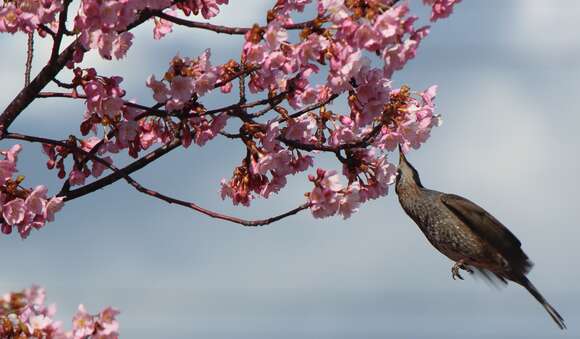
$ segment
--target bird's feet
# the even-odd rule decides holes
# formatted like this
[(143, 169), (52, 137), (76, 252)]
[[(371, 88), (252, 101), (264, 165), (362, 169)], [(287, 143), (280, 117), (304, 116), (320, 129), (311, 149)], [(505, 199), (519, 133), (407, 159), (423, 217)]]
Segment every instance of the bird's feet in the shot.
[(465, 279), (460, 275), (459, 270), (460, 269), (464, 270), (470, 273), (474, 273), (474, 272), (469, 266), (465, 264), (464, 260), (462, 259), (455, 263), (451, 269), (453, 279), (456, 280), (456, 278), (460, 278), (458, 279), (463, 280)]

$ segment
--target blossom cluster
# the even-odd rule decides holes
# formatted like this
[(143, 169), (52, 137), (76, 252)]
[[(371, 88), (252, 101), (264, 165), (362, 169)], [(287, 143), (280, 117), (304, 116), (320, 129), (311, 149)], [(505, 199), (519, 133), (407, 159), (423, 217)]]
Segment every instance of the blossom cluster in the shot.
[(166, 109), (170, 112), (183, 109), (186, 105), (192, 101), (193, 96), (200, 97), (204, 95), (209, 91), (213, 89), (220, 78), (220, 68), (216, 67), (212, 67), (210, 59), (211, 55), (211, 51), (207, 49), (198, 58), (183, 58), (179, 56), (174, 57), (170, 64), (170, 67), (161, 80), (157, 80), (153, 74), (147, 79), (147, 85), (153, 92), (153, 98), (159, 103), (164, 104)]
[[(124, 57), (134, 38), (129, 30), (146, 18), (154, 22), (154, 39), (169, 35), (173, 25), (188, 21), (182, 17), (200, 15), (206, 19), (214, 17), (228, 0), (191, 0), (174, 2), (169, 0), (82, 0), (72, 30), (80, 43), (68, 62), (73, 75), (69, 83), (56, 83), (71, 91), (58, 96), (85, 99), (86, 109), (79, 128), (82, 136), (44, 143), (43, 150), (48, 157), (47, 168), (56, 170), (58, 177), (67, 180), (61, 192), (64, 197), (72, 186), (83, 186), (92, 177), (98, 180), (108, 170), (115, 170), (114, 160), (122, 151), (134, 158), (145, 157), (142, 152), (156, 145), (203, 146), (220, 134), (243, 143), (244, 154), (230, 177), (221, 179), (220, 194), (235, 205), (249, 206), (254, 198), (269, 198), (286, 187), (289, 177), (315, 168), (316, 155), (325, 152), (336, 158), (342, 171), (319, 168), (308, 176), (314, 187), (306, 194), (311, 213), (318, 218), (339, 215), (347, 219), (365, 202), (386, 195), (395, 178), (396, 167), (389, 160), (388, 155), (400, 145), (404, 151), (418, 148), (429, 138), (432, 128), (441, 125), (441, 118), (435, 111), (436, 85), (421, 91), (413, 91), (407, 86), (395, 86), (391, 77), (415, 57), (420, 43), (429, 33), (430, 26), (420, 24), (420, 19), (412, 14), (407, 3), (388, 0), (277, 0), (266, 16), (266, 24), (243, 28), (234, 28), (190, 21), (190, 26), (234, 34), (244, 34), (239, 59), (217, 64), (208, 49), (195, 56), (175, 55), (164, 73), (153, 72), (143, 83), (150, 91), (154, 104), (143, 105), (127, 98), (121, 76), (99, 74), (96, 69), (75, 67), (87, 50), (96, 49), (104, 59)], [(7, 165), (1, 168), (5, 174), (0, 198), (3, 208), (2, 231), (9, 234), (14, 226), (26, 238), (32, 228), (41, 228), (62, 205), (62, 198), (47, 198), (47, 188), (21, 189), (22, 178), (12, 178), (18, 149), (4, 151)], [(64, 6), (60, 1), (43, 0), (39, 2), (7, 1), (0, 7), (0, 31), (31, 31), (54, 21), (55, 16)], [(214, 110), (205, 106), (209, 92), (231, 93), (235, 82), (239, 83), (239, 101)], [(448, 16), (460, 0), (423, 0), (432, 9), (431, 22)], [(309, 8), (314, 9), (315, 17), (297, 24), (292, 16)], [(36, 24), (19, 24), (21, 18), (34, 17)], [(336, 104), (340, 97), (346, 105), (340, 110)]]
[(281, 136), (293, 138), (295, 137), (299, 140), (312, 140), (315, 126), (315, 119), (308, 114), (289, 123), (287, 128), (281, 129), (278, 122), (272, 122), (265, 127), (255, 126), (258, 130), (251, 131), (252, 126), (246, 126), (249, 135), (252, 131), (258, 142), (248, 140), (248, 155), (243, 161), (242, 165), (235, 169), (233, 176), (230, 180), (222, 179), (221, 184), (221, 198), (230, 197), (235, 205), (241, 204), (248, 207), (255, 193), (267, 199), (272, 193), (278, 193), (287, 183), (286, 177), (306, 170), (313, 165), (313, 156), (305, 155), (298, 151), (292, 151), (282, 146), (277, 138)]
[[(201, 13), (204, 18), (209, 19), (219, 13), (219, 5), (228, 3), (228, 0), (195, 0), (181, 1), (174, 5), (171, 0), (125, 0), (121, 1), (111, 0), (83, 0), (75, 20), (74, 30), (80, 33), (80, 42), (86, 50), (96, 49), (104, 59), (112, 59), (113, 55), (117, 59), (123, 58), (132, 44), (133, 34), (127, 31), (128, 27), (138, 19), (139, 14), (146, 10), (163, 10), (168, 8), (179, 9), (186, 15)], [(171, 25), (168, 21), (155, 19), (154, 38), (159, 39), (171, 30)], [(83, 51), (78, 50), (75, 62), (81, 62)]]
[(19, 31), (29, 33), (34, 31), (41, 25), (51, 25), (55, 20), (56, 14), (62, 10), (62, 0), (21, 0), (19, 1), (4, 1), (0, 6), (0, 33), (4, 32), (13, 33)]
[[(113, 55), (117, 59), (123, 58), (129, 48), (132, 44), (133, 34), (126, 31), (127, 27), (137, 19), (140, 11), (146, 8), (155, 9), (162, 9), (171, 6), (171, 0), (165, 0), (137, 1), (132, 0), (118, 1), (82, 1), (80, 8), (74, 22), (74, 31), (80, 32), (80, 42), (86, 50), (97, 49), (100, 55), (105, 59), (111, 59)], [(82, 51), (78, 51), (76, 63), (82, 61)]]
[(16, 167), (18, 158), (18, 154), (21, 150), (21, 146), (17, 144), (6, 150), (0, 150), (0, 154), (5, 158), (0, 161), (0, 205), (2, 209), (2, 214), (0, 220), (0, 231), (5, 234), (10, 234), (15, 226), (22, 238), (27, 238), (32, 229), (39, 229), (43, 227), (46, 222), (54, 221), (54, 214), (62, 208), (63, 204), (63, 198), (57, 197), (47, 198), (47, 188), (43, 185), (39, 185), (32, 189), (23, 188), (20, 184), (24, 181), (24, 177), (20, 176), (14, 178), (14, 174), (18, 171)]
[(0, 298), (0, 338), (36, 338), (59, 339), (117, 339), (119, 335), (119, 324), (115, 317), (120, 313), (115, 309), (108, 307), (96, 315), (90, 315), (81, 303), (73, 318), (73, 324), (72, 331), (63, 331), (61, 322), (54, 320), (56, 309), (55, 305), (45, 305), (46, 293), (42, 287), (33, 286), (20, 292), (14, 292), (6, 294)]

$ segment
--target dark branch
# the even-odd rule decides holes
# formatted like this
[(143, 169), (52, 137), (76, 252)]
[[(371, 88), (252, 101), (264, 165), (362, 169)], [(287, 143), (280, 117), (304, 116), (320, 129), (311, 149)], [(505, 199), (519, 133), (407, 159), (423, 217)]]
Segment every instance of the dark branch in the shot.
[(335, 93), (330, 96), (327, 100), (314, 104), (303, 109), (299, 111), (289, 115), (287, 118), (281, 118), (280, 117), (279, 122), (284, 122), (288, 120), (290, 118), (296, 118), (302, 115), (311, 111), (319, 108), (326, 105), (339, 96), (340, 95)]
[(367, 147), (378, 134), (382, 128), (382, 124), (378, 124), (359, 141), (341, 144), (337, 146), (331, 146), (316, 144), (309, 144), (303, 143), (293, 140), (282, 137), (283, 136), (278, 137), (278, 140), (287, 145), (293, 148), (308, 151), (321, 151), (328, 152), (337, 153), (342, 150), (357, 148), (362, 148)]
[[(269, 218), (256, 220), (248, 220), (215, 212), (201, 207), (194, 203), (176, 199), (147, 188), (143, 186), (131, 177), (129, 174), (142, 167), (137, 168), (134, 164), (142, 161), (146, 164), (154, 160), (173, 149), (181, 144), (180, 140), (175, 141), (151, 153), (145, 157), (122, 169), (118, 168), (95, 155), (76, 146), (65, 142), (46, 138), (32, 136), (15, 133), (7, 133), (5, 139), (11, 139), (55, 145), (67, 148), (75, 152), (81, 153), (85, 156), (104, 165), (114, 172), (110, 175), (78, 189), (71, 191), (65, 197), (65, 201), (69, 201), (94, 191), (107, 185), (111, 184), (121, 178), (125, 180), (138, 191), (171, 204), (175, 204), (192, 209), (213, 218), (227, 221), (245, 226), (261, 226), (266, 225), (296, 214), (310, 207), (310, 203), (305, 203), (293, 209), (278, 215)], [(100, 182), (107, 182), (104, 185), (96, 184)], [(76, 194), (80, 191), (85, 194)], [(114, 180), (107, 178), (119, 178)], [(157, 152), (165, 148), (162, 152)], [(150, 156), (150, 159), (145, 159)]]
[(54, 39), (49, 64), (53, 63), (58, 57), (62, 41), (63, 36), (66, 30), (66, 23), (68, 14), (68, 10), (70, 3), (71, 5), (72, 0), (65, 0), (63, 4), (63, 10), (60, 12), (58, 22), (58, 29), (56, 33), (53, 37)]
[(27, 55), (25, 73), (25, 86), (27, 86), (30, 84), (30, 80), (32, 68), (33, 55), (34, 49), (34, 32), (30, 32), (29, 34), (28, 32), (27, 47)]
[[(248, 27), (231, 27), (193, 21), (183, 19), (169, 15), (161, 11), (155, 11), (154, 15), (162, 19), (175, 23), (175, 24), (187, 27), (200, 29), (212, 31), (217, 33), (221, 33), (233, 35), (242, 35), (253, 29)], [(313, 26), (316, 22), (316, 20), (311, 20), (305, 22), (293, 24), (284, 25), (284, 28), (290, 30), (298, 30)]]

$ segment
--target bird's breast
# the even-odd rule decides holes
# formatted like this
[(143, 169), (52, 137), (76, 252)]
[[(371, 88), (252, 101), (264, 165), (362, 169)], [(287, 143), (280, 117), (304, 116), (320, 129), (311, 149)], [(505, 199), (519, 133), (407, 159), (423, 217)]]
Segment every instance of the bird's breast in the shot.
[(414, 220), (431, 244), (442, 253), (452, 260), (456, 261), (462, 259), (476, 259), (484, 256), (485, 248), (484, 244), (469, 228), (441, 203), (436, 193), (401, 192), (399, 195), (399, 200), (406, 213)]

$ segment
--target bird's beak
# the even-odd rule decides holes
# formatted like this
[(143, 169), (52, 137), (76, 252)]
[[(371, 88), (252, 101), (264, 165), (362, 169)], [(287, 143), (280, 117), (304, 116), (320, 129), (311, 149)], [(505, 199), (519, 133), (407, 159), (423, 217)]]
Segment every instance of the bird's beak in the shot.
[(408, 162), (407, 161), (401, 146), (400, 143), (398, 147), (399, 149), (399, 153), (400, 157), (399, 164), (404, 163)]

